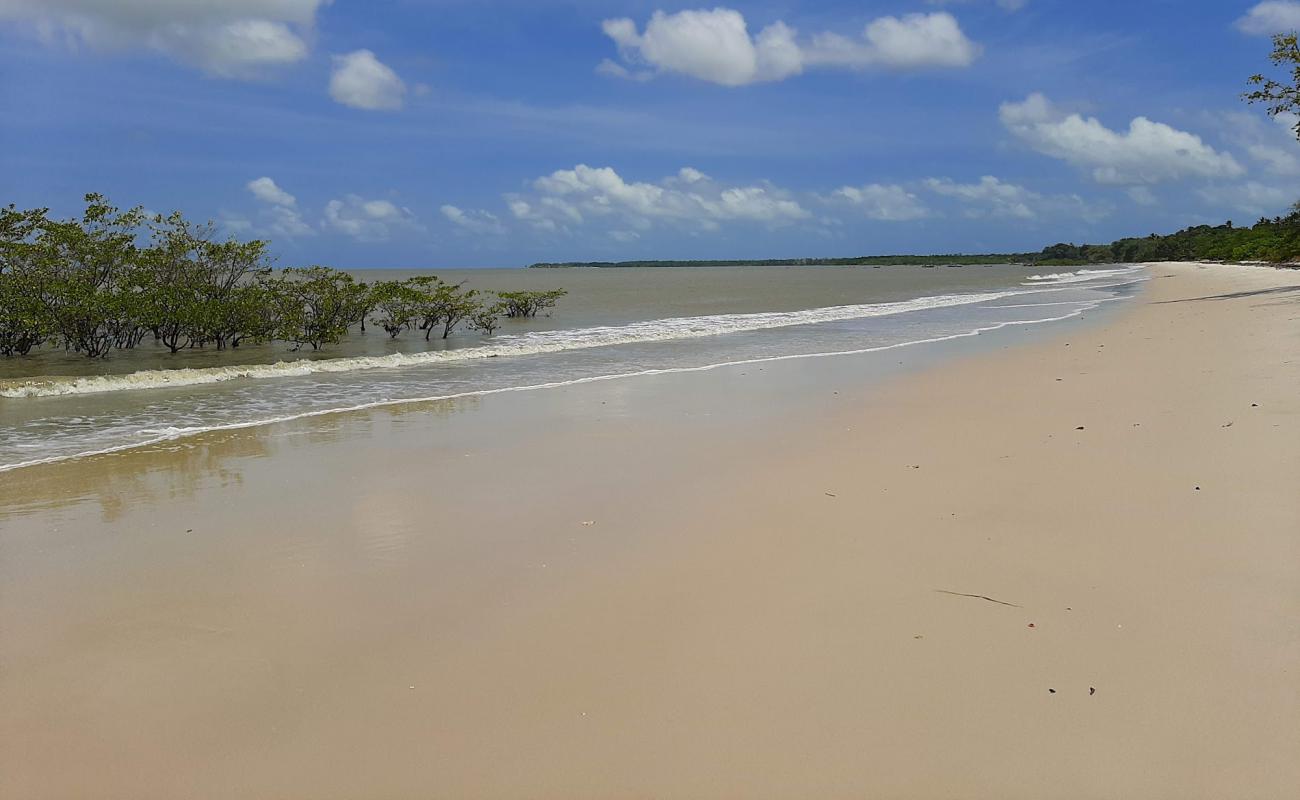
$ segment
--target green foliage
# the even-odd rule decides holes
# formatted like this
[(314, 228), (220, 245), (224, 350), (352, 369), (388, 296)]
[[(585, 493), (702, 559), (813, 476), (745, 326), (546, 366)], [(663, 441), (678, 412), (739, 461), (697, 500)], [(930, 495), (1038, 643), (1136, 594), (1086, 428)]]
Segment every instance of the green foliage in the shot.
[(566, 295), (568, 291), (561, 289), (542, 291), (496, 292), (501, 300), (505, 316), (512, 318), (527, 318), (534, 317), (540, 312), (554, 307), (560, 298)]
[[(86, 210), (79, 219), (51, 220), (46, 209), (19, 210), (13, 205), (0, 208), (0, 356), (25, 356), (50, 341), (91, 358), (102, 358), (116, 349), (134, 348), (148, 336), (172, 353), (195, 347), (236, 348), (243, 342), (276, 340), (316, 349), (339, 342), (356, 323), (375, 322), (394, 338), (418, 325), (428, 340), (436, 331), (445, 340), (462, 323), (489, 335), (498, 328), (505, 303), (483, 303), (478, 292), (428, 276), (368, 285), (339, 270), (318, 266), (272, 272), (265, 241), (217, 240), (212, 224), (195, 225), (178, 213), (148, 217), (138, 208), (122, 211), (110, 205), (101, 195), (86, 195)], [(552, 306), (563, 290), (517, 294), (530, 316)]]
[(454, 329), (464, 320), (474, 314), (482, 307), (476, 297), (478, 293), (474, 290), (464, 290), (457, 286), (443, 285), (440, 289), (434, 301), (438, 320), (441, 325), (443, 339), (447, 338)]
[[(1290, 68), (1290, 74), (1283, 83), (1259, 74), (1250, 77), (1247, 83), (1258, 88), (1244, 94), (1243, 98), (1249, 103), (1264, 103), (1269, 114), (1275, 116), (1285, 113), (1300, 113), (1300, 46), (1295, 32), (1276, 34), (1273, 38), (1273, 51), (1270, 55), (1270, 61), (1276, 66), (1286, 66)], [(1295, 135), (1300, 139), (1300, 122), (1294, 128)]]
[(487, 336), (491, 336), (500, 325), (500, 320), (506, 308), (504, 303), (495, 303), (487, 306), (480, 306), (470, 317), (469, 323), (471, 328)]
[(1043, 266), (1164, 261), (1263, 261), (1281, 263), (1300, 258), (1300, 207), (1293, 207), (1288, 216), (1262, 219), (1250, 227), (1236, 227), (1231, 221), (1219, 226), (1194, 226), (1166, 236), (1152, 234), (1146, 237), (1121, 239), (1108, 245), (1085, 245), (1059, 244), (1046, 248), (1032, 262)]
[(420, 316), (425, 295), (408, 281), (383, 281), (370, 288), (371, 312), (378, 314), (370, 317), (370, 321), (382, 327), (394, 339), (404, 331), (410, 329)]
[(131, 275), (140, 258), (135, 236), (144, 216), (139, 207), (124, 212), (108, 204), (101, 195), (86, 195), (87, 208), (81, 220), (51, 220), (42, 215), (39, 225), (31, 230), (18, 259), (9, 264), (26, 295), (41, 308), (47, 323), (68, 349), (96, 358), (104, 356), (115, 347), (133, 347), (140, 340), (142, 327)]
[(0, 307), (4, 312), (0, 317), (0, 356), (25, 355), (45, 341), (52, 332), (49, 316), (35, 295), (30, 269), (25, 265), (33, 255), (30, 240), (45, 218), (46, 209), (19, 211), (12, 205), (0, 209)]
[(303, 268), (288, 268), (281, 275), (265, 280), (270, 300), (276, 311), (275, 338), (295, 344), (295, 350), (306, 344), (315, 350), (326, 344), (337, 344), (346, 334), (351, 324), (359, 318), (366, 290), (349, 274), (321, 266)]

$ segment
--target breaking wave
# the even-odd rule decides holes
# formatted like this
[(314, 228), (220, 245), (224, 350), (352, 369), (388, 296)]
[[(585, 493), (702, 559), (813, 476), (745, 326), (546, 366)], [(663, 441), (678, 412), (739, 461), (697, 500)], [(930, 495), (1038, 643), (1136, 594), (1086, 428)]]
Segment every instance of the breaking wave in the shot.
[[(749, 331), (900, 314), (993, 301), (1033, 293), (1025, 290), (1002, 291), (931, 296), (896, 302), (825, 307), (798, 311), (716, 315), (660, 319), (619, 325), (496, 336), (490, 344), (451, 350), (313, 360), (304, 359), (274, 363), (215, 367), (148, 370), (122, 375), (30, 378), (0, 381), (0, 398), (48, 397), (202, 385), (242, 379), (271, 379), (325, 373), (344, 373), (365, 370), (390, 369), (498, 357), (550, 353), (615, 345), (697, 338)], [(1086, 280), (1122, 274), (1123, 270), (1091, 271)], [(1034, 281), (1057, 276), (1033, 276)]]
[(562, 388), (579, 385), (660, 375), (707, 372), (728, 367), (806, 359), (817, 359), (882, 352), (973, 337), (1010, 327), (1029, 326), (1074, 318), (1097, 306), (1095, 302), (1074, 304), (1080, 307), (1060, 315), (1036, 319), (1006, 321), (953, 333), (874, 346), (821, 352), (801, 353), (731, 360), (697, 366), (654, 368), (531, 384), (474, 390), (429, 396), (378, 400), (342, 407), (326, 408), (231, 423), (190, 426), (168, 426), (137, 431), (141, 438), (128, 442), (101, 448), (36, 458), (0, 465), (0, 473), (43, 464), (124, 452), (200, 434), (245, 429), (348, 412), (363, 411), (428, 402)]
[(1125, 267), (1113, 269), (1085, 269), (1069, 272), (1032, 275), (1027, 277), (1022, 285), (1030, 286), (1055, 285), (1081, 283), (1096, 280), (1118, 277), (1131, 274), (1138, 268), (1132, 267)]

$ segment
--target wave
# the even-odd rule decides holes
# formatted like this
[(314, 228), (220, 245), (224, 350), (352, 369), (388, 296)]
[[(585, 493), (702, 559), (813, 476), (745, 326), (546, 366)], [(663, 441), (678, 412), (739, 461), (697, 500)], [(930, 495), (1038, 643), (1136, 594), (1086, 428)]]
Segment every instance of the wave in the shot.
[[(1061, 321), (1077, 317), (1097, 306), (1100, 301), (1096, 301), (1059, 316), (1028, 320), (1006, 321), (961, 332), (921, 339), (847, 350), (767, 356), (721, 362), (697, 366), (657, 368), (517, 386), (465, 391), (424, 397), (379, 400), (343, 407), (320, 409), (247, 421), (201, 426), (170, 426), (139, 431), (148, 438), (108, 447), (75, 453), (55, 455), (8, 464), (0, 464), (0, 473), (27, 467), (97, 456), (108, 455), (156, 445), (186, 437), (209, 433), (231, 431), (284, 423), (342, 413), (373, 410), (404, 405), (561, 388), (578, 385), (659, 375), (704, 372), (731, 367), (805, 359), (816, 359), (866, 354), (969, 338), (1010, 327)], [(1012, 293), (989, 293), (1005, 296)]]
[(1085, 269), (1069, 272), (1032, 275), (1025, 278), (1025, 282), (1020, 285), (1024, 286), (1053, 285), (1078, 283), (1130, 274), (1141, 267), (1124, 267), (1112, 269)]
[[(0, 397), (13, 398), (49, 397), (205, 385), (241, 379), (269, 379), (366, 370), (403, 368), (497, 357), (539, 354), (617, 345), (696, 338), (758, 330), (900, 314), (970, 304), (986, 303), (1041, 290), (1017, 290), (929, 296), (899, 302), (836, 306), (785, 312), (770, 312), (656, 319), (616, 326), (604, 326), (497, 336), (490, 344), (452, 350), (314, 360), (303, 359), (273, 363), (216, 367), (148, 370), (122, 375), (105, 375), (65, 378), (53, 377), (0, 381)], [(1100, 271), (1088, 278), (1108, 277), (1124, 271)]]

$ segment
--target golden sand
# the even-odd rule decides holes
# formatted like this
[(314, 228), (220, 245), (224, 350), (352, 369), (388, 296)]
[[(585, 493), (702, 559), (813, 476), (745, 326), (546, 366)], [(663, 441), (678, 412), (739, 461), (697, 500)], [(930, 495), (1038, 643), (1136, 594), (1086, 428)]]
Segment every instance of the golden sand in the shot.
[(884, 384), (862, 380), (855, 357), (578, 388), (464, 405), (360, 415), (13, 473), (0, 478), (0, 797), (13, 798), (897, 798), (1265, 800), (1294, 796), (1300, 776), (1300, 273), (1259, 269), (1156, 264), (1143, 296), (1102, 324), (1065, 325), (1060, 336), (949, 362)]

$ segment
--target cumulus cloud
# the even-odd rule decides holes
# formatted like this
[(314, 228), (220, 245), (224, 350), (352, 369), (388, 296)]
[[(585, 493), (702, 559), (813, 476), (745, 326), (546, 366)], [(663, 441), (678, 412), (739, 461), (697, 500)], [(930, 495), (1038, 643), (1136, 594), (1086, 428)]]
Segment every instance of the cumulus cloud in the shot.
[(879, 221), (907, 221), (921, 219), (930, 215), (930, 211), (918, 197), (900, 185), (869, 184), (862, 186), (847, 186), (839, 188), (832, 193), (832, 200), (848, 204), (868, 218)]
[(641, 32), (631, 18), (608, 19), (602, 24), (603, 32), (617, 44), (620, 56), (629, 66), (649, 68), (636, 71), (607, 59), (597, 68), (603, 75), (644, 78), (657, 72), (677, 73), (726, 86), (739, 86), (758, 82), (782, 80), (800, 74), (809, 66), (906, 69), (968, 66), (979, 54), (981, 49), (967, 38), (953, 16), (945, 12), (882, 17), (869, 23), (858, 38), (825, 32), (801, 42), (795, 29), (778, 20), (751, 36), (745, 18), (739, 11), (721, 7), (712, 9), (686, 10), (671, 14), (656, 10)]
[(1293, 127), (1299, 120), (1292, 114), (1281, 114), (1272, 118), (1244, 111), (1204, 112), (1202, 117), (1208, 125), (1212, 125), (1221, 140), (1230, 143), (1245, 154), (1258, 167), (1255, 171), (1270, 177), (1281, 177), (1292, 178), (1300, 177), (1300, 144), (1297, 140)]
[(603, 219), (618, 223), (624, 232), (648, 229), (658, 222), (691, 229), (715, 230), (726, 222), (748, 222), (774, 227), (809, 219), (812, 215), (786, 192), (768, 184), (741, 186), (727, 186), (690, 167), (683, 168), (675, 175), (657, 182), (629, 182), (610, 167), (596, 167), (580, 164), (572, 169), (559, 170), (534, 180), (532, 196), (512, 195), (507, 198), (511, 213), (517, 218), (545, 231), (557, 231)]
[(1037, 215), (1030, 204), (1036, 196), (1024, 187), (1003, 182), (993, 176), (984, 176), (977, 184), (960, 184), (946, 178), (941, 179), (931, 178), (924, 183), (930, 190), (940, 195), (957, 198), (972, 204), (980, 215), (998, 216), (1033, 220)]
[(1003, 218), (1028, 221), (1048, 217), (1076, 217), (1092, 222), (1106, 217), (1113, 211), (1109, 205), (1089, 203), (1077, 194), (1044, 195), (1017, 184), (1005, 182), (994, 176), (983, 176), (978, 182), (966, 184), (955, 182), (948, 178), (930, 178), (923, 182), (926, 188), (938, 195), (958, 200), (963, 204), (965, 216), (973, 218)]
[(1248, 146), (1248, 152), (1251, 157), (1264, 165), (1274, 174), (1293, 177), (1300, 176), (1300, 159), (1294, 149), (1262, 144)]
[(440, 207), (440, 213), (450, 222), (459, 228), (472, 233), (483, 234), (502, 235), (507, 231), (497, 216), (482, 210), (471, 210), (467, 211), (453, 205), (447, 204)]
[(1254, 181), (1249, 181), (1242, 184), (1203, 188), (1197, 192), (1206, 203), (1219, 208), (1226, 208), (1253, 216), (1266, 216), (1271, 217), (1282, 213), (1295, 199), (1294, 194), (1289, 190), (1267, 185)]
[(1254, 6), (1242, 17), (1236, 21), (1236, 27), (1243, 32), (1252, 35), (1269, 36), (1278, 33), (1300, 29), (1300, 3), (1296, 0), (1267, 0)]
[(366, 199), (354, 194), (350, 194), (341, 199), (331, 200), (325, 207), (323, 225), (326, 229), (349, 236), (362, 242), (380, 242), (389, 240), (393, 233), (402, 229), (415, 230), (422, 229), (414, 214), (407, 208), (398, 206), (388, 200), (376, 199)]
[(347, 54), (334, 56), (329, 91), (332, 98), (343, 105), (366, 110), (395, 110), (402, 107), (407, 88), (399, 76), (389, 67), (378, 60), (372, 50), (360, 49)]
[(265, 202), (281, 206), (292, 207), (296, 205), (296, 198), (278, 186), (272, 178), (264, 176), (248, 182), (247, 187), (256, 198)]
[(1042, 94), (1033, 93), (1022, 102), (1005, 102), (1000, 108), (1000, 118), (1006, 129), (1038, 152), (1090, 170), (1093, 178), (1100, 183), (1119, 185), (1151, 184), (1188, 177), (1231, 178), (1241, 176), (1245, 171), (1229, 152), (1220, 153), (1205, 143), (1199, 136), (1141, 117), (1133, 119), (1127, 131), (1119, 132), (1106, 128), (1098, 119), (1060, 111)]
[(298, 62), (307, 56), (317, 10), (330, 0), (122, 0), (113, 3), (102, 0), (0, 0), (0, 21), (10, 20), (27, 26), (48, 44), (109, 50), (136, 48), (150, 49), (214, 75), (226, 77), (250, 77), (265, 67)]
[[(316, 231), (312, 226), (304, 221), (297, 207), (297, 201), (295, 197), (277, 185), (268, 175), (247, 182), (246, 187), (255, 198), (265, 204), (258, 215), (262, 221), (259, 229), (269, 234), (292, 238), (315, 235)], [(230, 220), (227, 225), (242, 223), (247, 227), (254, 227), (251, 222)]]
[(902, 17), (883, 17), (868, 24), (861, 40), (856, 40), (834, 33), (816, 35), (806, 53), (807, 63), (857, 68), (882, 67), (901, 70), (934, 67), (968, 67), (978, 56), (982, 49), (967, 38), (952, 15), (945, 13), (909, 14)]

